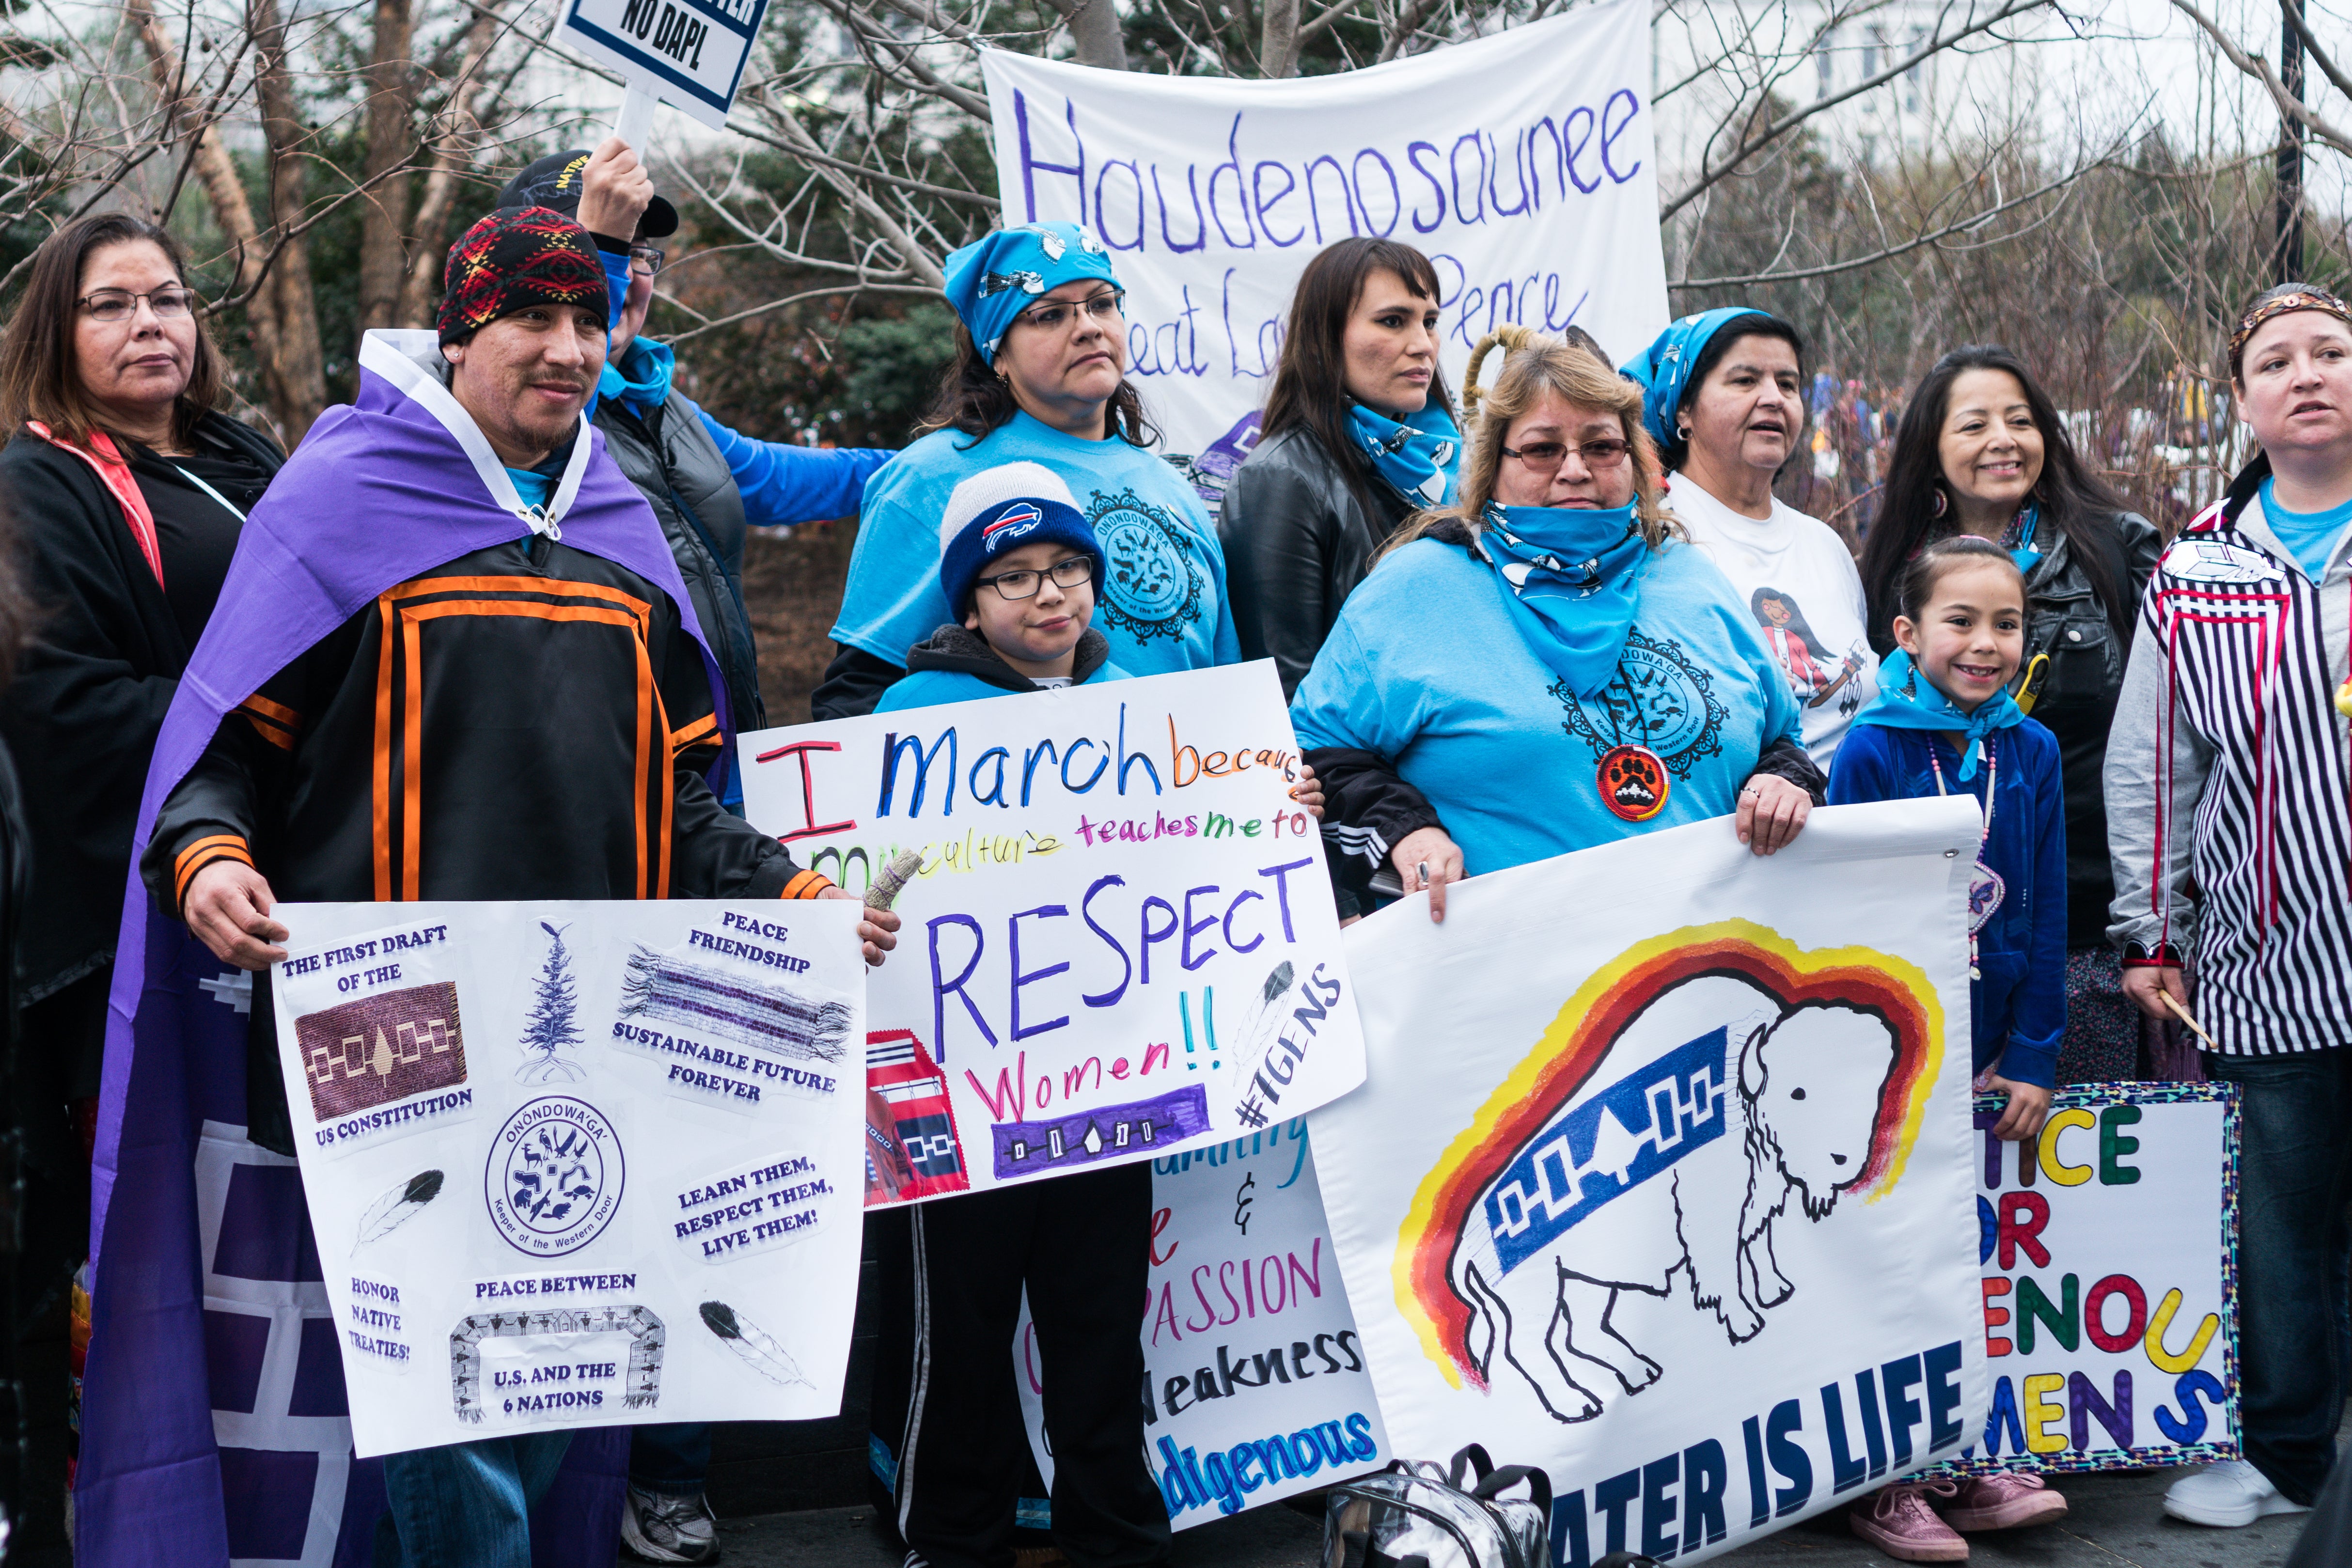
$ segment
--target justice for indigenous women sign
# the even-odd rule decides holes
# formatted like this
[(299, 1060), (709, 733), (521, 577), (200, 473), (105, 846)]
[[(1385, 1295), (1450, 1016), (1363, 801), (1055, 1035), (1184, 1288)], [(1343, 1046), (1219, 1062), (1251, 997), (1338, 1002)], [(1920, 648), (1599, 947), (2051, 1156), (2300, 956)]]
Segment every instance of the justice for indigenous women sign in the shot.
[(354, 1445), (361, 1457), (551, 1427), (830, 1415), (837, 1410), (854, 1308), (850, 1295), (813, 1283), (856, 1277), (865, 984), (852, 904), (651, 902), (285, 904), (278, 913), (295, 934), (271, 979), (281, 1062), (318, 1257), (344, 1368)]
[(1615, 1549), (1688, 1560), (1715, 1554), (1937, 1458), (1955, 1456), (1980, 1433), (1987, 1377), (1976, 1256), (1965, 911), (1979, 813), (1959, 798), (1817, 810), (1798, 843), (1769, 858), (1752, 857), (1718, 819), (1471, 879), (1452, 891), (1442, 926), (1413, 896), (1350, 929), (1373, 1081), (1411, 1089), (1351, 1096), (1309, 1117), (1329, 1225), (1391, 1442), (1404, 1455), (1450, 1454), (1474, 1439), (1504, 1462), (1542, 1466), (1553, 1479), (1555, 1561), (1583, 1568)]
[(1088, 226), (1107, 247), (1126, 289), (1129, 365), (1172, 447), (1225, 472), (1247, 452), (1278, 354), (1295, 283), (1309, 259), (1329, 242), (1358, 234), (1394, 238), (1429, 255), (1441, 285), (1443, 365), (1454, 386), (1478, 336), (1507, 321), (1552, 332), (1579, 324), (1620, 360), (1647, 343), (1668, 321), (1650, 102), (1649, 10), (1632, 0), (1619, 0), (1409, 58), (1339, 75), (1272, 81), (1106, 71), (997, 50), (983, 51), (1004, 224), (1070, 220)]
[[(1141, 1333), (1149, 1396), (1145, 1443), (1174, 1528), (1180, 1531), (1379, 1468), (1391, 1458), (1356, 1326), (1334, 1260), (1303, 1119), (1248, 1137), (1155, 1162), (1150, 1314)], [(1018, 1393), (1041, 1474), (1050, 1484), (1054, 1467), (1042, 1421), (1043, 1369), (1024, 1303), (1014, 1350)]]
[(2217, 1083), (2129, 1083), (2061, 1089), (2039, 1140), (2008, 1144), (1990, 1136), (1999, 1110), (1990, 1100), (1977, 1110), (1979, 1248), (1984, 1331), (1992, 1383), (1990, 1411), (1970, 1468), (2059, 1471), (2173, 1466), (2238, 1458), (2235, 1283), (2237, 1106), (2235, 1086)]
[(1315, 822), (1289, 798), (1299, 755), (1271, 663), (1259, 663), (930, 707), (745, 735), (740, 740), (748, 817), (791, 846), (801, 861), (860, 893), (901, 850), (919, 853), (922, 869), (896, 901), (905, 922), (897, 952), (869, 981), (866, 1202), (903, 1203), (1165, 1155), (1258, 1131), (1345, 1093), (1364, 1079), (1362, 1040)]

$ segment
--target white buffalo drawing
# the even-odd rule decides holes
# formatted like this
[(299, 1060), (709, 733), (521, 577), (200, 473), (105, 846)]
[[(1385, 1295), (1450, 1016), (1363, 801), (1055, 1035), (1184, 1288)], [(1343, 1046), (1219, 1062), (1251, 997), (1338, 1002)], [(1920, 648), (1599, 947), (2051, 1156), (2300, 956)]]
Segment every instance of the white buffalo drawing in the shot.
[(1772, 1253), (1771, 1226), (1793, 1200), (1818, 1222), (1867, 1170), (1898, 1045), (1895, 1028), (1876, 1011), (1828, 1002), (1788, 1005), (1747, 979), (1710, 974), (1665, 990), (1624, 1026), (1580, 1089), (1525, 1142), (1469, 1209), (1448, 1268), (1451, 1286), (1471, 1310), (1464, 1350), (1490, 1385), (1497, 1349), (1559, 1421), (1575, 1423), (1600, 1414), (1603, 1398), (1579, 1379), (1604, 1367), (1633, 1394), (1657, 1380), (1662, 1369), (1612, 1325), (1619, 1291), (1669, 1295), (1677, 1269), (1686, 1277), (1695, 1310), (1715, 1313), (1735, 1344), (1752, 1338), (1793, 1290)]

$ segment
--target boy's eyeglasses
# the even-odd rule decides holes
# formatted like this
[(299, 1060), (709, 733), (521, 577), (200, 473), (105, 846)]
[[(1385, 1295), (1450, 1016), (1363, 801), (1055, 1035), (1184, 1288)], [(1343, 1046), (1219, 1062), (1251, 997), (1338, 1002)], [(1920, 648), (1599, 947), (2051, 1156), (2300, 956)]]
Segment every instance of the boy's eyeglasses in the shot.
[(1025, 601), (1036, 595), (1045, 576), (1050, 575), (1056, 586), (1067, 589), (1089, 581), (1093, 574), (1093, 562), (1090, 557), (1077, 556), (1057, 563), (1044, 573), (1033, 570), (1017, 570), (978, 580), (980, 584), (992, 586), (1003, 599), (1013, 602)]
[(665, 250), (649, 245), (633, 244), (628, 252), (633, 268), (649, 277), (657, 276), (662, 268), (666, 255)]
[(1124, 290), (1115, 289), (1097, 293), (1079, 301), (1050, 301), (1019, 312), (1015, 319), (1048, 331), (1060, 330), (1081, 313), (1098, 324), (1107, 325), (1119, 319)]
[[(1540, 472), (1557, 471), (1570, 447), (1559, 442), (1534, 442), (1516, 450), (1507, 447), (1500, 448), (1504, 456), (1518, 459), (1531, 469)], [(1624, 439), (1600, 439), (1579, 444), (1576, 447), (1587, 469), (1597, 470), (1613, 468), (1624, 461), (1632, 446)]]
[(91, 319), (102, 323), (119, 323), (133, 318), (140, 300), (146, 300), (156, 318), (168, 320), (186, 317), (192, 310), (194, 294), (184, 287), (170, 285), (142, 294), (116, 289), (99, 290), (77, 301)]

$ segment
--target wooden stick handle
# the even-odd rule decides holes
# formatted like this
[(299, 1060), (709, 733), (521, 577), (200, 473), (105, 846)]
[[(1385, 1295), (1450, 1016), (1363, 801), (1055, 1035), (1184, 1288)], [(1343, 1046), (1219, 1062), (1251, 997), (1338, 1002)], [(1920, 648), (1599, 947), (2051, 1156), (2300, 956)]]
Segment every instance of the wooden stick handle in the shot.
[(2219, 1052), (2219, 1047), (2213, 1038), (2190, 1012), (2168, 992), (2159, 987), (2158, 994), (2167, 1007), (2202, 1039), (2210, 1049)]

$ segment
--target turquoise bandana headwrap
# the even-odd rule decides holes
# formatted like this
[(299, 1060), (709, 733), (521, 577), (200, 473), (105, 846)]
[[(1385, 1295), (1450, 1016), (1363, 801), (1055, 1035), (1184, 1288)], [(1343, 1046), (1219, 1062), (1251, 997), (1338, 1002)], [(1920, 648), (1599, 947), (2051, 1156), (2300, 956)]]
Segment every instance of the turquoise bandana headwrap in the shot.
[(1672, 443), (1675, 431), (1675, 416), (1686, 391), (1695, 364), (1714, 335), (1734, 318), (1759, 313), (1752, 306), (1718, 308), (1675, 321), (1644, 351), (1621, 367), (1621, 373), (1644, 388), (1643, 422), (1662, 447)]
[(1962, 733), (1966, 737), (1958, 777), (1964, 783), (1974, 778), (1984, 739), (1990, 731), (2021, 723), (2027, 716), (2006, 689), (1980, 705), (1972, 715), (1963, 711), (1916, 669), (1908, 653), (1898, 647), (1885, 658), (1878, 674), (1878, 697), (1853, 718), (1854, 724)]
[(1416, 508), (1437, 507), (1454, 499), (1460, 456), (1459, 432), (1448, 410), (1433, 400), (1399, 423), (1359, 403), (1349, 403), (1349, 429), (1379, 476), (1409, 505)]
[(1490, 500), (1485, 512), (1481, 542), (1507, 591), (1506, 603), (1532, 650), (1581, 698), (1598, 692), (1613, 676), (1639, 606), (1641, 574), (1650, 553), (1629, 506), (1607, 510), (1507, 506)]
[(946, 298), (967, 328), (983, 361), (992, 365), (999, 343), (1016, 315), (1055, 288), (1077, 279), (1095, 279), (1116, 284), (1117, 279), (1106, 249), (1085, 226), (1068, 222), (1034, 224), (992, 232), (975, 243), (951, 252), (944, 265)]

